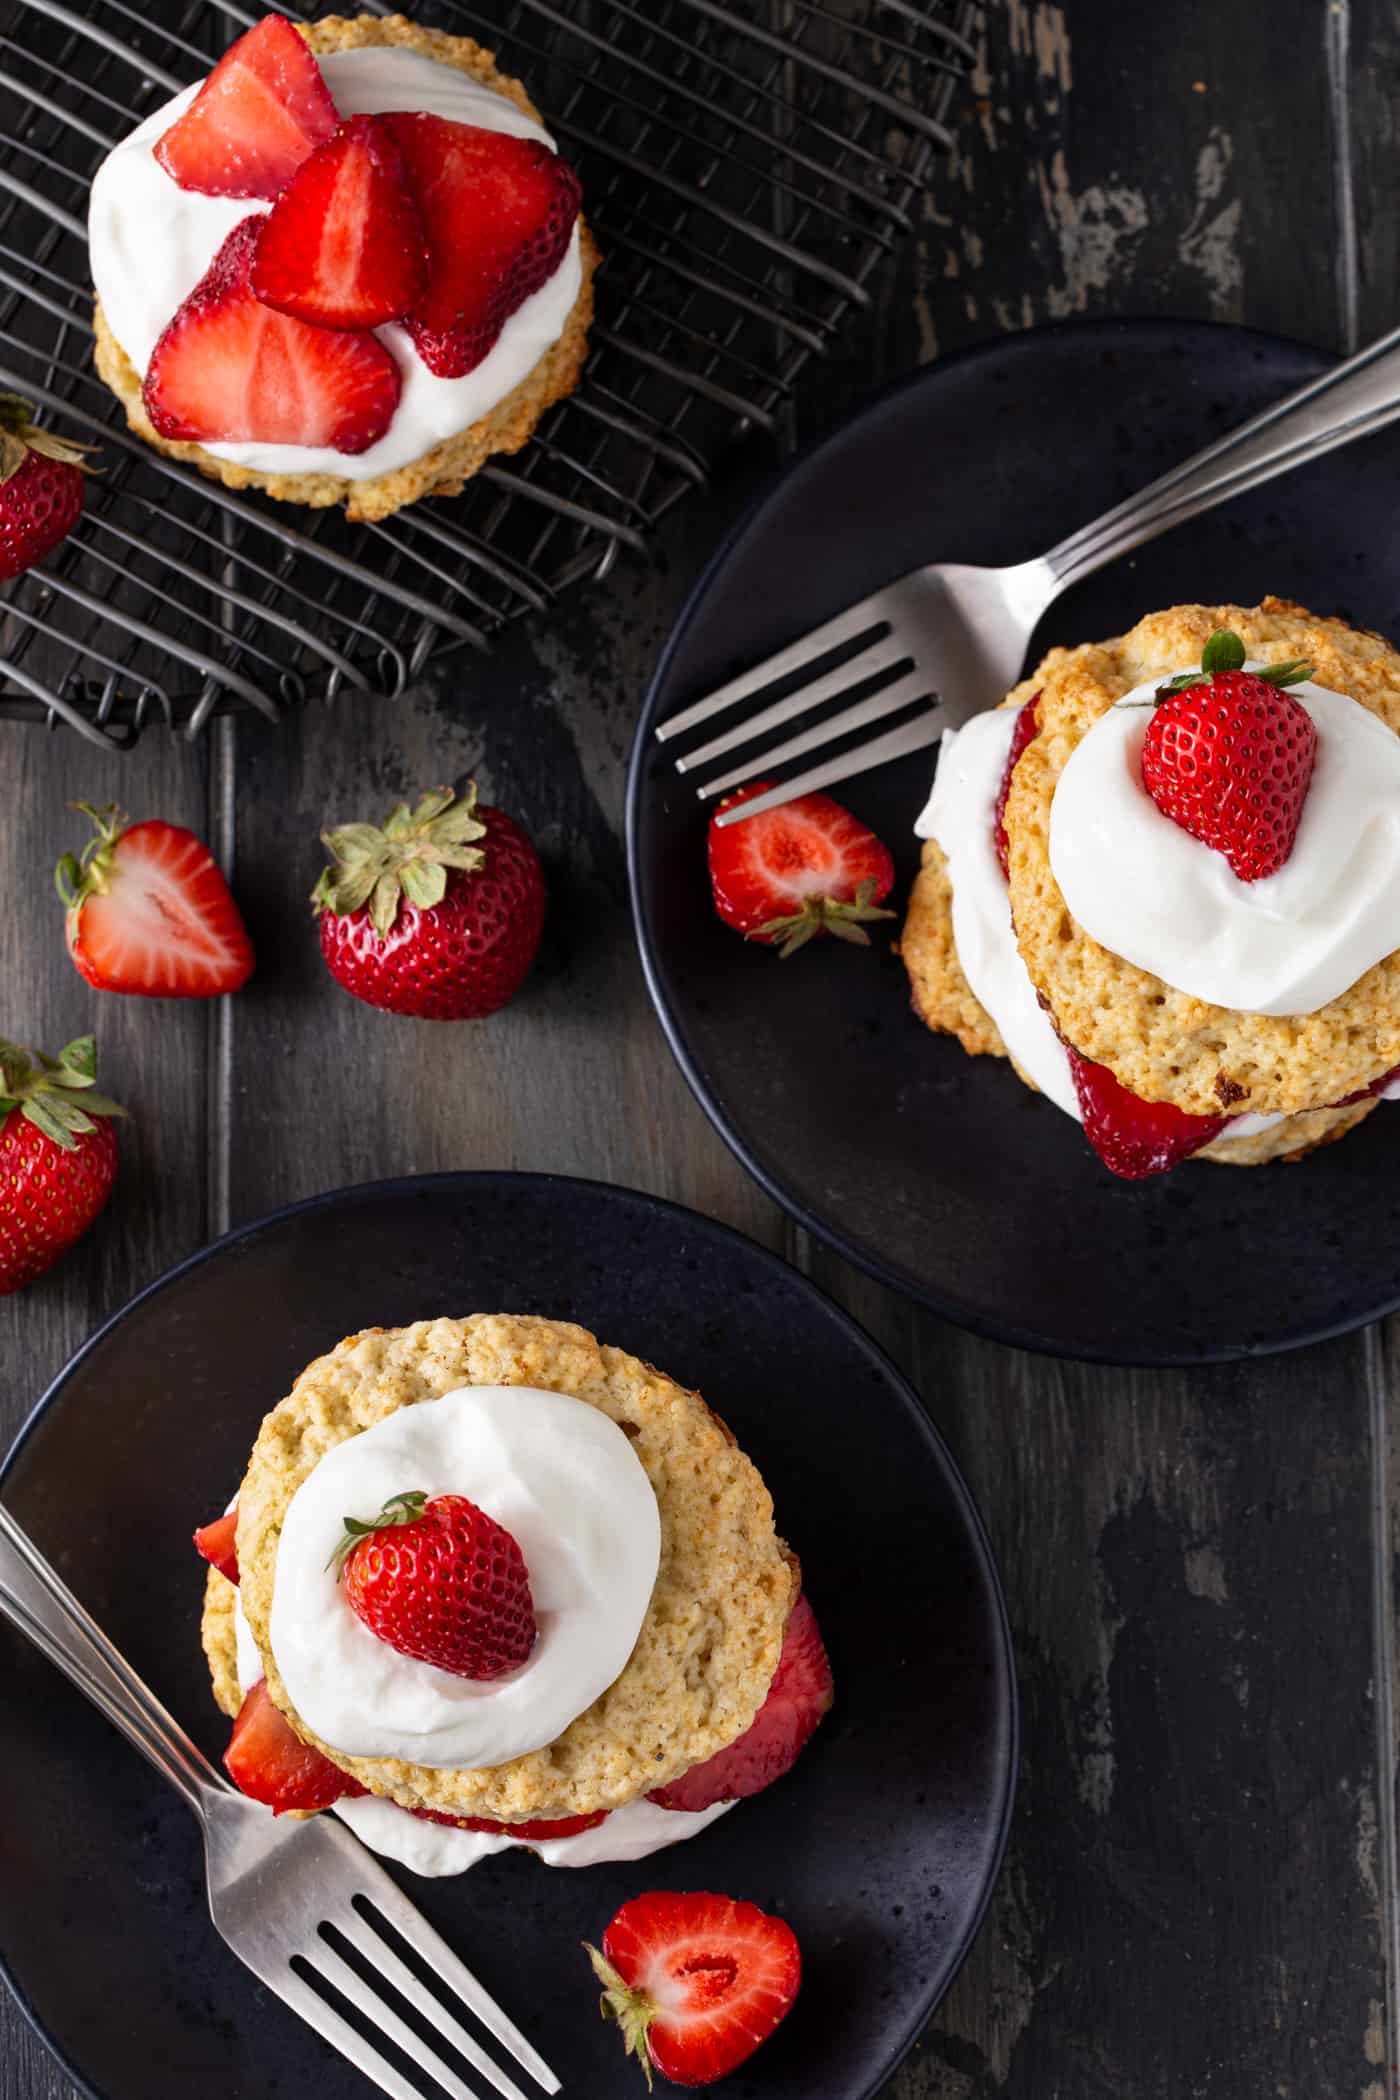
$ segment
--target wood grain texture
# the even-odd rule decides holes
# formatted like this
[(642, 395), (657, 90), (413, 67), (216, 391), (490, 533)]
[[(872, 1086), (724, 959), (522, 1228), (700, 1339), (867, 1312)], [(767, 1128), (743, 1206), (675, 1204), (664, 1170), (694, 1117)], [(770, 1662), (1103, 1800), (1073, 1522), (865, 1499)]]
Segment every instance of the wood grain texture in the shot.
[[(954, 1332), (806, 1243), (747, 1180), (689, 1097), (647, 1003), (627, 913), (620, 816), (627, 745), (645, 681), (681, 595), (767, 465), (755, 447), (662, 534), (651, 569), (628, 568), (481, 663), (464, 655), (394, 707), (357, 701), (191, 752), (150, 738), (129, 762), (97, 760), (69, 737), (10, 732), (0, 849), (2, 1030), (52, 1043), (98, 1023), (108, 1084), (137, 1107), (110, 1216), (60, 1271), (0, 1310), (0, 1427), (12, 1428), (72, 1347), (133, 1290), (224, 1223), (345, 1182), (438, 1167), (514, 1166), (592, 1175), (675, 1196), (791, 1254), (871, 1329), (915, 1379), (969, 1476), (1005, 1573), (1026, 1705), (1021, 1792), (1007, 1868), (983, 1933), (935, 2023), (890, 2089), (891, 2100), (1384, 2100), (1396, 2051), (1395, 1646), (1400, 1460), (1395, 1332), (1338, 1342), (1300, 1357), (1199, 1373), (1129, 1374), (1031, 1359)], [(790, 436), (813, 434), (877, 381), (996, 332), (1073, 314), (1154, 312), (1242, 320), (1332, 346), (1392, 324), (1399, 231), (1392, 161), (1400, 116), (1400, 0), (1180, 0), (1171, 8), (988, 0), (974, 90), (920, 227), (841, 352), (808, 374)], [(553, 896), (542, 961), (519, 1003), (488, 1025), (395, 1022), (356, 1005), (324, 976), (307, 907), (325, 822), (378, 812), (411, 788), (473, 773), (539, 840)], [(72, 832), (65, 801), (120, 793), (134, 810), (182, 817), (230, 847), (262, 967), (227, 1015), (91, 996), (64, 959), (47, 869)], [(69, 2090), (8, 2003), (0, 2003), (0, 2100), (57, 2100)]]

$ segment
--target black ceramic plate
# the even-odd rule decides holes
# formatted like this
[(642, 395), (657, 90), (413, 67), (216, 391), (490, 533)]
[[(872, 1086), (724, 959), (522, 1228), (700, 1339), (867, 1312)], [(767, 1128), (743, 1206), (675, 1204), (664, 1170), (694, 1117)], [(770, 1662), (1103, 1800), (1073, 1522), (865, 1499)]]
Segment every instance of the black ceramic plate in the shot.
[[(1364, 1323), (1400, 1303), (1400, 1114), (1381, 1107), (1357, 1135), (1297, 1165), (1246, 1171), (1198, 1163), (1146, 1184), (1114, 1181), (1067, 1117), (1029, 1093), (999, 1059), (968, 1059), (951, 1039), (931, 1037), (911, 1015), (903, 970), (881, 938), (870, 955), (819, 942), (787, 964), (742, 943), (713, 917), (705, 871), (705, 819), (651, 733), (656, 722), (888, 579), (935, 558), (999, 564), (1036, 553), (1324, 366), (1301, 346), (1224, 326), (1149, 322), (1078, 324), (1038, 331), (938, 364), (876, 400), (795, 464), (729, 539), (690, 598), (661, 662), (638, 731), (629, 786), (629, 851), (637, 929), (652, 994), (675, 1053), (707, 1113), (747, 1168), (802, 1223), (886, 1282), (982, 1334), (1053, 1353), (1131, 1363), (1186, 1363), (1287, 1348)], [(1182, 528), (1084, 584), (1053, 607), (1031, 650), (1119, 633), (1148, 610), (1184, 601), (1256, 602), (1269, 591), (1391, 634), (1400, 633), (1400, 433), (1392, 429)], [(848, 783), (837, 791), (896, 851), (901, 902), (918, 864), (911, 827), (927, 795), (933, 760), (927, 754)]]
[[(848, 1319), (777, 1258), (709, 1220), (643, 1196), (574, 1179), (467, 1173), (391, 1183), (334, 1194), (236, 1233), (147, 1291), (87, 1346), (40, 1405), (0, 1475), (4, 1501), (169, 1706), (215, 1756), (228, 1734), (212, 1704), (197, 1640), (201, 1584), (187, 1535), (235, 1484), (260, 1417), (305, 1363), (348, 1331), (438, 1313), (500, 1308), (576, 1319), (707, 1393), (767, 1475), (833, 1655), (839, 1704), (793, 1775), (683, 1848), (638, 1865), (552, 1873), (524, 1854), (491, 1860), (464, 1879), (403, 1885), (528, 2031), (578, 2100), (629, 2093), (639, 2074), (602, 2023), (580, 1940), (597, 1937), (619, 1902), (647, 1887), (714, 1887), (783, 1911), (805, 1948), (806, 1986), (798, 2006), (753, 2069), (722, 2088), (771, 2100), (866, 2100), (883, 2084), (945, 1989), (975, 1930), (998, 1866), (1014, 1784), (1015, 1692), (1003, 1603), (986, 1536), (952, 1460), (903, 1378)], [(206, 1919), (196, 1827), (181, 1803), (50, 1668), (0, 1625), (6, 1688), (0, 1707), (0, 1961), (23, 2006), (77, 2082), (107, 2100), (263, 2100), (279, 2094), (362, 2100), (370, 2088), (242, 1970)]]

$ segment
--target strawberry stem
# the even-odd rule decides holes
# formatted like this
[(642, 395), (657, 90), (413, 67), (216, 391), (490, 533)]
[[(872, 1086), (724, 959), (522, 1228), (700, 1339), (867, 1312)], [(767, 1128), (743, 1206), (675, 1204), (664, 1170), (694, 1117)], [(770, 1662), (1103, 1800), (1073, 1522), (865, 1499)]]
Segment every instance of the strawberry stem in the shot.
[(470, 782), (460, 800), (447, 786), (426, 792), (412, 810), (401, 802), (380, 827), (359, 822), (343, 825), (321, 834), (333, 865), (320, 876), (310, 898), (317, 913), (348, 914), (368, 905), (373, 929), (382, 940), (390, 932), (398, 913), (401, 894), (420, 909), (433, 909), (446, 895), (448, 870), (454, 868), (469, 872), (480, 868), (486, 856), (475, 842), (485, 836), (486, 827), (476, 818), (476, 785)]
[(61, 464), (72, 465), (83, 471), (94, 471), (86, 466), (85, 454), (95, 449), (61, 437), (34, 424), (31, 419), (31, 404), (20, 395), (0, 392), (0, 486), (11, 479), (23, 465), (29, 453), (33, 452)]
[[(1151, 702), (1138, 704), (1156, 705), (1167, 698), (1206, 682), (1214, 676), (1244, 670), (1247, 660), (1245, 646), (1241, 638), (1231, 630), (1215, 630), (1203, 648), (1200, 670), (1181, 673), (1159, 686)], [(1253, 670), (1248, 674), (1281, 689), (1310, 679), (1314, 665), (1307, 659), (1294, 659)]]
[(75, 1151), (80, 1138), (96, 1130), (95, 1118), (122, 1117), (126, 1112), (114, 1101), (95, 1090), (96, 1054), (93, 1036), (74, 1039), (55, 1059), (41, 1052), (32, 1054), (8, 1041), (0, 1038), (0, 1125), (15, 1110), (63, 1151)]
[(327, 1569), (336, 1567), (338, 1582), (343, 1572), (346, 1559), (359, 1541), (382, 1529), (409, 1524), (421, 1516), (428, 1500), (426, 1491), (403, 1491), (389, 1498), (375, 1518), (367, 1522), (348, 1515), (344, 1517), (342, 1537), (325, 1565)]
[(603, 1988), (600, 2003), (601, 2018), (615, 2020), (621, 2029), (624, 2041), (624, 2054), (636, 2054), (644, 2070), (649, 2090), (654, 2086), (651, 2052), (648, 2035), (657, 2008), (645, 1993), (630, 1988), (598, 1949), (585, 1941), (584, 1949)]
[(823, 896), (806, 899), (800, 911), (768, 921), (748, 937), (777, 946), (780, 958), (786, 960), (819, 933), (825, 932), (851, 944), (869, 946), (869, 937), (860, 923), (895, 917), (894, 911), (874, 905), (873, 901), (877, 885), (873, 877), (859, 884), (854, 899), (840, 900)]

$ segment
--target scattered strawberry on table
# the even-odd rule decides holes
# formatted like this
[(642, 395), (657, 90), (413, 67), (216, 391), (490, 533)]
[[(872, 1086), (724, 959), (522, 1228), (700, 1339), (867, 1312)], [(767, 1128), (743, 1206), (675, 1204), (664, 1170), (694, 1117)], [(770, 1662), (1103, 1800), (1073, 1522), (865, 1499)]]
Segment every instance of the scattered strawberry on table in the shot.
[(725, 828), (714, 820), (722, 813), (765, 792), (774, 782), (757, 782), (720, 800), (708, 829), (708, 860), (715, 908), (722, 921), (751, 940), (775, 946), (786, 959), (818, 934), (827, 933), (854, 944), (868, 945), (867, 923), (895, 916), (881, 905), (893, 887), (895, 873), (892, 855), (879, 838), (832, 797), (811, 793)]
[(789, 1772), (834, 1701), (832, 1672), (814, 1612), (803, 1594), (791, 1612), (777, 1669), (764, 1703), (747, 1731), (734, 1742), (647, 1796), (654, 1804), (676, 1811), (699, 1812), (720, 1802), (745, 1798), (763, 1790)]
[(534, 1647), (537, 1630), (527, 1568), (514, 1535), (465, 1497), (409, 1491), (390, 1497), (378, 1514), (367, 1522), (348, 1516), (336, 1559), (345, 1601), (372, 1633), (405, 1656), (475, 1681), (490, 1681), (524, 1665)]
[(651, 2086), (653, 2069), (675, 2084), (687, 2087), (705, 2086), (737, 2069), (774, 2031), (792, 2007), (801, 1982), (801, 1955), (796, 1937), (787, 1923), (750, 1903), (715, 1894), (660, 1891), (640, 1895), (621, 1906), (605, 1931), (602, 1950), (585, 1946), (603, 1990), (602, 2012), (621, 2026), (626, 2054), (636, 2054)]
[(322, 835), (333, 861), (313, 890), (323, 956), (332, 975), (343, 988), (373, 1007), (399, 1014), (441, 1020), (482, 1018), (505, 1006), (520, 988), (539, 947), (546, 901), (543, 872), (534, 847), (519, 826), (501, 810), (477, 804), (474, 784), (459, 798), (446, 788), (428, 792), (413, 809), (400, 804), (381, 827), (346, 823)]
[(93, 821), (94, 835), (78, 855), (64, 854), (56, 869), (56, 887), (67, 912), (66, 933), (68, 949), (80, 974), (98, 989), (151, 997), (211, 997), (239, 989), (253, 972), (255, 953), (228, 885), (206, 846), (189, 830), (157, 818), (130, 825), (119, 808), (74, 804)]
[(1317, 731), (1305, 707), (1283, 688), (1307, 679), (1312, 666), (1300, 659), (1246, 672), (1244, 643), (1231, 631), (1213, 633), (1202, 655), (1202, 672), (1183, 674), (1160, 689), (1142, 747), (1142, 783), (1160, 810), (1192, 836), (1223, 854), (1239, 880), (1250, 883), (1277, 873), (1292, 852), (1316, 757)]
[(0, 393), (0, 581), (10, 580), (41, 561), (65, 539), (83, 510), (86, 447), (43, 429), (30, 421), (30, 404), (16, 394)]
[(119, 1151), (113, 1121), (125, 1111), (95, 1088), (96, 1063), (94, 1039), (85, 1036), (69, 1044), (57, 1059), (35, 1055), (0, 1039), (0, 1295), (16, 1291), (50, 1268), (88, 1229), (108, 1201), (115, 1179)]

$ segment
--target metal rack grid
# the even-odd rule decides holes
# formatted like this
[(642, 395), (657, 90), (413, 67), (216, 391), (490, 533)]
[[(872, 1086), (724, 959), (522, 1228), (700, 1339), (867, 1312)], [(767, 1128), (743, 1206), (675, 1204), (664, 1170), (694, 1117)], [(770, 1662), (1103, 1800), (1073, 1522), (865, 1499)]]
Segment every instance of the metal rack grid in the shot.
[(91, 173), (116, 139), (194, 77), (262, 11), (225, 0), (179, 0), (152, 19), (129, 0), (17, 0), (0, 47), (6, 135), (0, 135), (0, 389), (25, 393), (68, 433), (102, 441), (102, 463), (81, 526), (49, 563), (0, 591), (0, 717), (66, 722), (91, 740), (125, 746), (153, 719), (195, 734), (215, 715), (249, 707), (273, 717), (308, 696), (354, 687), (394, 694), (433, 656), (485, 644), (504, 622), (607, 570), (678, 501), (741, 430), (774, 426), (805, 362), (832, 343), (881, 260), (911, 228), (913, 203), (946, 136), (943, 119), (967, 61), (971, 0), (464, 0), (431, 0), (415, 17), (479, 39), (525, 81), (583, 180), (587, 213), (605, 252), (589, 366), (578, 392), (548, 415), (523, 453), (491, 462), (456, 500), (419, 504), (376, 527), (226, 491), (137, 441), (91, 366), (90, 290), (83, 219)]

